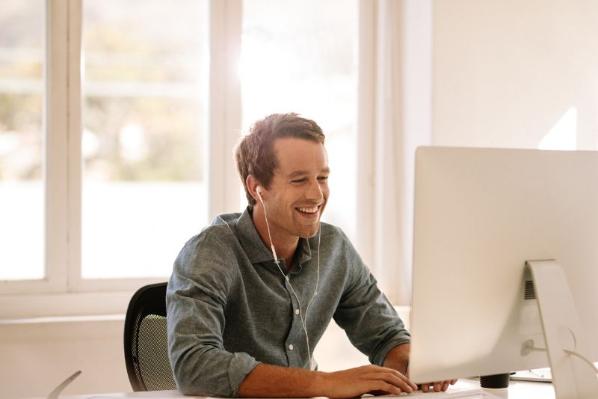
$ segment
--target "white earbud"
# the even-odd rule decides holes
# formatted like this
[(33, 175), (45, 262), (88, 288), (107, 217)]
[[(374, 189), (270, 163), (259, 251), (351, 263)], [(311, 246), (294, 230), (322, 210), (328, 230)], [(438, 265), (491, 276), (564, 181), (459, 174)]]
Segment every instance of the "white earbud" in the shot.
[(259, 199), (262, 204), (263, 205), (264, 205), (263, 200), (261, 193), (262, 191), (262, 187), (258, 185), (256, 188), (256, 192)]

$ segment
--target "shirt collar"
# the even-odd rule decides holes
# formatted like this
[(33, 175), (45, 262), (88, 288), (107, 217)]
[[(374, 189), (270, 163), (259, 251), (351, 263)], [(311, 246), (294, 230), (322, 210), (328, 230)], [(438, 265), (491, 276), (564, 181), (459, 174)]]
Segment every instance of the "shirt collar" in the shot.
[[(252, 209), (248, 206), (237, 220), (236, 225), (237, 234), (240, 242), (248, 256), (251, 263), (253, 264), (269, 262), (273, 263), (273, 255), (270, 250), (264, 243), (258, 233), (252, 219)], [(303, 264), (311, 259), (310, 243), (308, 243), (308, 239), (300, 238), (298, 245), (299, 254), (297, 268), (293, 268), (292, 272), (301, 270)]]

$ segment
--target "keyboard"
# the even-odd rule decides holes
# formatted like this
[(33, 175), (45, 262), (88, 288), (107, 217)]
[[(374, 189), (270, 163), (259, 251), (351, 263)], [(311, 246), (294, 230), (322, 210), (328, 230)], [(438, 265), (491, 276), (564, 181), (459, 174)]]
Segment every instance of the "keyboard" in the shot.
[(449, 387), (446, 392), (429, 392), (425, 393), (420, 391), (408, 394), (404, 394), (399, 396), (384, 396), (384, 399), (388, 397), (407, 399), (417, 398), (428, 399), (457, 399), (461, 398), (472, 399), (483, 399), (494, 398), (479, 387), (479, 381), (468, 380), (464, 379), (459, 381), (454, 385)]
[(510, 379), (516, 381), (548, 382), (547, 383), (553, 382), (552, 381), (551, 371), (550, 368), (543, 368), (539, 369), (535, 369), (529, 370), (519, 371), (514, 374), (510, 376)]

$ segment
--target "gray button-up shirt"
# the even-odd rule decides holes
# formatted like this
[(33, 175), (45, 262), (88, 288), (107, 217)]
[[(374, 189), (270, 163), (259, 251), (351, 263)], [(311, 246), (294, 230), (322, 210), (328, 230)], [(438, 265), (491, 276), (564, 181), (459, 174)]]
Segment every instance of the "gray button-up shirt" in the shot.
[[(320, 261), (318, 291), (306, 315), (306, 307), (313, 295), (318, 277), (317, 258), (318, 238), (300, 239), (293, 267), (286, 277), (274, 263), (272, 255), (258, 235), (249, 208), (242, 214), (219, 215), (212, 224), (187, 242), (176, 259), (166, 295), (170, 361), (179, 390), (186, 394), (236, 397), (241, 383), (259, 362), (283, 366), (309, 368), (309, 355), (300, 315), (304, 315), (311, 352), (320, 339), (332, 318), (345, 330), (352, 343), (375, 364), (381, 365), (390, 349), (409, 340), (410, 336), (404, 325), (348, 239), (338, 227), (321, 222)], [(283, 260), (280, 266), (286, 271)]]

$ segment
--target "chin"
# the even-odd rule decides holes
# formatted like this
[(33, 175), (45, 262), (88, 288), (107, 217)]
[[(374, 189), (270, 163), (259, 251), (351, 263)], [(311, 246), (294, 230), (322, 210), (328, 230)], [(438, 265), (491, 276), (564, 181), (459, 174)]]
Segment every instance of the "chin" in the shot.
[(319, 228), (319, 224), (313, 228), (306, 229), (300, 232), (299, 236), (306, 239), (311, 238), (317, 235)]

